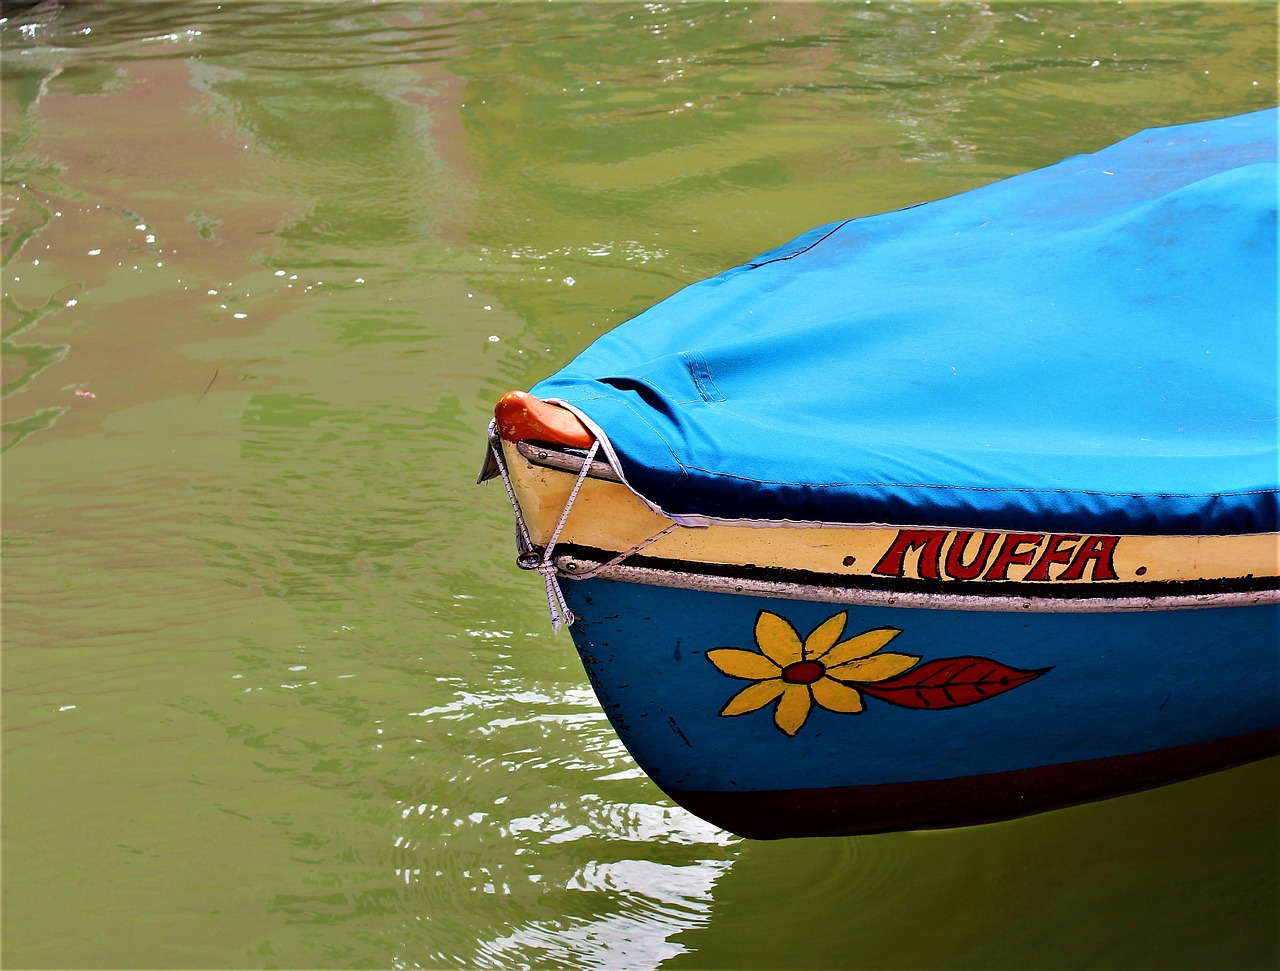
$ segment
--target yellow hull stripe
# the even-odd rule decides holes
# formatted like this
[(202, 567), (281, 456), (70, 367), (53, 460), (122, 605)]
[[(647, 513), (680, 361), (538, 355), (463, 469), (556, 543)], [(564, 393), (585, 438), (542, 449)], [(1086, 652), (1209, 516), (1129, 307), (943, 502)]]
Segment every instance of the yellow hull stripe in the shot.
[[(825, 575), (840, 583), (862, 577), (876, 581), (928, 581), (931, 588), (963, 593), (967, 586), (989, 591), (1003, 584), (1025, 591), (1069, 586), (1092, 587), (1089, 596), (1105, 596), (1106, 586), (1221, 581), (1234, 581), (1252, 589), (1275, 588), (1280, 571), (1280, 534), (1151, 536), (1078, 533), (999, 532), (918, 526), (794, 525), (785, 523), (731, 524), (676, 528), (643, 548), (646, 563), (651, 569), (668, 560), (674, 568), (721, 566)], [(672, 520), (652, 510), (622, 483), (587, 477), (559, 535), (558, 546), (580, 547), (609, 554), (623, 553), (674, 525)], [(518, 501), (534, 544), (544, 548), (563, 512), (576, 478), (574, 473), (536, 464), (525, 458), (514, 444), (501, 443)]]

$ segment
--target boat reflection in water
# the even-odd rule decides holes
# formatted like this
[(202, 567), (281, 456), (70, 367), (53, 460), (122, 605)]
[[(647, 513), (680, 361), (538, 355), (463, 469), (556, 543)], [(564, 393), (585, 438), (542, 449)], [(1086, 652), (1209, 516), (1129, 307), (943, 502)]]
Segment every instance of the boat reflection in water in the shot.
[(825, 225), (724, 274), (685, 289), (601, 338), (556, 375), (498, 402), (483, 478), (504, 477), (516, 512), (520, 565), (543, 573), (555, 626), (566, 621), (600, 703), (637, 763), (674, 800), (710, 822), (750, 838), (832, 835), (963, 825), (1003, 819), (1159, 785), (1276, 753), (1280, 728), (1277, 668), (1276, 179), (1276, 110), (1140, 133), (1101, 151), (912, 209)]

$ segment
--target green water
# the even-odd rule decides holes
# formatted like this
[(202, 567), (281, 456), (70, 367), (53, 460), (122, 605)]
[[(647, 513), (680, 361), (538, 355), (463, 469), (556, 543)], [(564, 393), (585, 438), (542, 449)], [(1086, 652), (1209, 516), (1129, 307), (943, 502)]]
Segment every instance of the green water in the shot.
[(44, 4), (0, 24), (3, 76), (3, 966), (50, 968), (1268, 968), (1279, 962), (1275, 761), (1112, 802), (973, 830), (827, 841), (741, 842), (675, 809), (633, 766), (596, 705), (566, 636), (551, 636), (540, 584), (515, 569), (510, 514), (500, 488), (472, 486), (493, 400), (554, 370), (599, 333), (675, 290), (832, 219), (909, 205), (1097, 148), (1142, 128), (1258, 109), (1276, 103), (1276, 11), (1268, 4), (697, 3), (418, 5), (346, 2)]

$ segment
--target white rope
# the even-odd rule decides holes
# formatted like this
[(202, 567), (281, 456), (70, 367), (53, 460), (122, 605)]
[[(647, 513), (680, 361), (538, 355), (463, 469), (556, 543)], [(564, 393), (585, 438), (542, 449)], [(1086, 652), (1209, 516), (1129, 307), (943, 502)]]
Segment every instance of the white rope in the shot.
[(513, 508), (517, 529), (518, 563), (534, 549), (531, 538), (521, 512), (511, 481), (496, 429), (496, 422), (491, 422), (489, 430), (489, 446), (497, 469), (500, 475)]
[(575, 570), (572, 575), (576, 579), (584, 579), (594, 577), (603, 571), (617, 565), (626, 559), (680, 527), (680, 523), (672, 522), (668, 526), (608, 561), (597, 564), (589, 569), (580, 572)]
[[(542, 574), (545, 583), (551, 624), (554, 632), (558, 633), (563, 626), (571, 625), (576, 619), (567, 603), (559, 583), (561, 573), (554, 563), (553, 552), (566, 523), (573, 505), (588, 475), (592, 464), (600, 449), (600, 440), (595, 440), (587, 454), (568, 498), (545, 549), (540, 558), (520, 509), (503, 454), (495, 423), (490, 423), (489, 444), (514, 512), (517, 530), (518, 563), (521, 567)], [(619, 563), (677, 529), (681, 524), (672, 521), (668, 526), (606, 562), (598, 564), (583, 572), (575, 572), (570, 575), (576, 579), (590, 578)]]
[(566, 601), (559, 583), (556, 567), (553, 560), (553, 551), (576, 498), (589, 472), (591, 464), (599, 450), (599, 441), (595, 440), (589, 450), (564, 508), (544, 551), (542, 561), (534, 568), (544, 577), (553, 632), (558, 633), (562, 626), (571, 625), (576, 619)]
[(562, 627), (573, 623), (575, 619), (559, 585), (557, 571), (551, 555), (567, 520), (572, 506), (590, 469), (591, 464), (599, 450), (599, 440), (594, 441), (586, 457), (573, 488), (549, 541), (540, 559), (520, 509), (496, 430), (496, 423), (491, 423), (489, 438), (490, 448), (513, 508), (517, 527), (518, 565), (544, 575), (552, 631), (558, 633)]
[(565, 506), (547, 545), (543, 560), (544, 564), (550, 564), (552, 551), (566, 522), (575, 500), (590, 470), (591, 465), (600, 447), (599, 440), (594, 440), (590, 449), (587, 454)]

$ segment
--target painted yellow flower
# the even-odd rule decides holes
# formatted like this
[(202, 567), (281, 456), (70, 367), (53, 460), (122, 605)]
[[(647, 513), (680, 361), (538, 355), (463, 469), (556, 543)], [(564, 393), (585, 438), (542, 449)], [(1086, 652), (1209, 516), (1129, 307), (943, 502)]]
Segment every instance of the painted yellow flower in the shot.
[(888, 627), (869, 630), (840, 642), (847, 619), (845, 611), (830, 617), (802, 641), (792, 624), (779, 615), (761, 610), (755, 623), (755, 636), (759, 652), (736, 648), (716, 648), (707, 652), (708, 659), (724, 674), (753, 682), (728, 701), (719, 714), (726, 717), (755, 711), (776, 700), (774, 720), (779, 729), (793, 737), (805, 723), (813, 704), (834, 712), (857, 713), (863, 710), (863, 697), (854, 684), (883, 681), (905, 672), (921, 659), (917, 656), (881, 651), (902, 630)]

